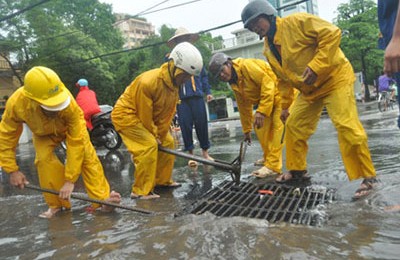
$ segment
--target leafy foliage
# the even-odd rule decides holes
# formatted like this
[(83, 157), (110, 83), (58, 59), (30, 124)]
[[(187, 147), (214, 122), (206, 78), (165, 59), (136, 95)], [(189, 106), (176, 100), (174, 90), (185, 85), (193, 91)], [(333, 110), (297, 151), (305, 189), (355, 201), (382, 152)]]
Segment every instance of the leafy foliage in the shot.
[[(100, 103), (113, 103), (117, 97), (115, 89), (113, 88), (115, 79), (110, 69), (113, 63), (113, 59), (95, 59), (85, 62), (80, 62), (97, 55), (115, 50), (121, 49), (123, 41), (119, 31), (112, 26), (115, 21), (110, 5), (100, 3), (96, 0), (72, 0), (68, 1), (54, 0), (34, 8), (0, 24), (0, 32), (4, 38), (0, 46), (0, 53), (6, 54), (11, 53), (17, 61), (13, 66), (21, 70), (23, 74), (32, 67), (38, 65), (50, 67), (57, 72), (65, 84), (73, 93), (75, 82), (80, 78), (87, 78), (91, 87), (97, 92)], [(32, 0), (13, 1), (9, 0), (0, 0), (0, 5), (5, 13), (12, 13), (25, 7), (38, 3)]]
[(383, 51), (377, 48), (379, 29), (377, 18), (377, 8), (375, 2), (371, 0), (350, 0), (349, 3), (342, 4), (337, 8), (338, 14), (336, 19), (336, 23), (342, 30), (342, 36), (341, 47), (347, 57), (351, 62), (355, 71), (363, 71), (365, 78), (365, 82), (369, 84), (373, 84), (375, 79), (379, 76), (383, 63)]
[[(34, 66), (46, 66), (55, 70), (72, 93), (76, 94), (75, 82), (80, 78), (85, 78), (89, 81), (89, 85), (97, 94), (100, 103), (113, 105), (119, 96), (135, 77), (147, 70), (159, 67), (165, 60), (165, 55), (171, 51), (165, 42), (174, 35), (175, 29), (164, 25), (159, 29), (159, 35), (154, 35), (144, 40), (141, 47), (130, 50), (122, 50), (123, 39), (119, 31), (113, 27), (115, 19), (110, 5), (101, 3), (97, 0), (53, 0), (37, 6), (11, 19), (7, 19), (0, 24), (0, 55), (8, 60), (16, 76), (18, 75), (22, 86), (24, 73)], [(3, 16), (10, 14), (37, 3), (37, 0), (0, 0), (0, 6)], [(209, 61), (211, 52), (208, 46), (212, 43), (220, 42), (222, 37), (213, 38), (210, 33), (203, 33), (195, 44), (203, 55), (205, 66)], [(226, 85), (214, 82), (216, 86), (215, 90), (222, 93), (230, 93)]]

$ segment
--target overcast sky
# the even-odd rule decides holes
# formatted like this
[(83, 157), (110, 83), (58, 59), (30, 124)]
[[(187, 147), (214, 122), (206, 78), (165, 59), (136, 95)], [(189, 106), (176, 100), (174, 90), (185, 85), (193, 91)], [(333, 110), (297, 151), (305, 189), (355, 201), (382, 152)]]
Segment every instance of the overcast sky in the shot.
[[(135, 15), (148, 9), (149, 8), (159, 4), (160, 5), (150, 10), (152, 11), (188, 2), (193, 2), (189, 4), (144, 15), (143, 16), (154, 25), (157, 33), (162, 24), (166, 24), (171, 27), (175, 28), (180, 27), (184, 27), (193, 32), (197, 32), (209, 29), (240, 20), (241, 11), (248, 2), (248, 0), (158, 0), (99, 0), (102, 2), (112, 4), (114, 12), (121, 13), (127, 13), (131, 15)], [(319, 16), (324, 19), (330, 21), (337, 15), (336, 12), (337, 6), (341, 3), (348, 3), (350, 0), (318, 0)], [(236, 23), (234, 25), (217, 30), (211, 31), (213, 37), (221, 35), (225, 38), (233, 38), (231, 32), (242, 27), (242, 23)]]

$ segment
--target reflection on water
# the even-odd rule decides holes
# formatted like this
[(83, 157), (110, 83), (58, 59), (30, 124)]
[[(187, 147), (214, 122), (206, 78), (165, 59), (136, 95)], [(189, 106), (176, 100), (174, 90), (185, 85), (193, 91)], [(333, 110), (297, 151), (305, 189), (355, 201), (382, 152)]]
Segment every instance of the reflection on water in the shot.
[[(43, 220), (36, 216), (47, 208), (40, 193), (29, 190), (21, 191), (8, 186), (8, 176), (0, 172), (0, 201), (2, 208), (0, 212), (0, 254), (2, 259), (167, 259), (359, 259), (398, 259), (400, 235), (399, 212), (385, 212), (384, 207), (400, 204), (399, 142), (400, 132), (396, 126), (397, 111), (379, 113), (373, 104), (360, 105), (360, 117), (368, 134), (372, 158), (381, 182), (376, 192), (366, 200), (352, 202), (351, 197), (361, 181), (348, 182), (338, 148), (336, 132), (328, 118), (322, 119), (315, 134), (310, 141), (308, 160), (309, 171), (313, 177), (314, 188), (337, 188), (337, 201), (309, 213), (320, 215), (324, 222), (318, 227), (283, 224), (270, 224), (263, 220), (240, 218), (219, 218), (209, 214), (175, 216), (203, 194), (226, 179), (231, 179), (229, 173), (201, 164), (196, 168), (188, 168), (186, 159), (177, 158), (174, 171), (174, 179), (183, 184), (181, 188), (156, 190), (162, 198), (152, 201), (136, 201), (129, 199), (134, 167), (129, 154), (123, 149), (113, 152), (99, 150), (98, 154), (112, 187), (123, 195), (123, 204), (158, 212), (153, 217), (120, 209), (110, 215), (97, 212), (92, 215), (85, 212), (86, 202), (74, 200), (72, 211), (62, 212), (55, 219)], [(226, 122), (216, 126), (218, 130), (223, 126), (223, 131), (216, 130), (210, 152), (214, 158), (229, 162), (236, 158), (239, 152), (241, 137), (237, 134), (238, 122)], [(37, 174), (33, 163), (34, 154), (32, 145), (20, 146), (18, 160), (22, 170), (33, 184), (37, 184)], [(247, 149), (246, 159), (242, 167), (242, 181), (254, 180), (249, 173), (256, 168), (252, 163), (261, 157), (261, 149), (256, 142)], [(85, 192), (80, 180), (76, 186), (77, 192)]]

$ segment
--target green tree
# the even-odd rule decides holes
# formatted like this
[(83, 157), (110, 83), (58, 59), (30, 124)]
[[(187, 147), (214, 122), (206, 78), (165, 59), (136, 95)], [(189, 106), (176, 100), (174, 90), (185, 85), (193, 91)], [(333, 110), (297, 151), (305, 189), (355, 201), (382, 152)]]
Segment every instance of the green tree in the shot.
[[(383, 59), (383, 52), (377, 48), (377, 43), (379, 32), (377, 17), (377, 8), (375, 2), (371, 0), (350, 0), (349, 3), (339, 5), (338, 10), (338, 15), (336, 19), (336, 23), (342, 30), (342, 36), (341, 47), (347, 58), (349, 59), (353, 66), (355, 71), (359, 71), (363, 73), (365, 83), (372, 85), (382, 69)], [(369, 89), (366, 87), (366, 100), (369, 100)]]
[[(115, 21), (110, 5), (100, 3), (96, 0), (72, 0), (68, 1), (54, 0), (38, 6), (0, 24), (0, 33), (5, 39), (0, 46), (3, 52), (12, 54), (17, 61), (14, 65), (24, 73), (33, 66), (40, 65), (49, 67), (56, 71), (65, 84), (75, 93), (75, 88), (73, 87), (78, 79), (84, 77), (88, 79), (90, 84), (97, 93), (100, 103), (108, 103), (112, 104), (117, 97), (114, 87), (115, 83), (115, 76), (113, 70), (115, 59), (111, 58), (103, 59), (91, 59), (101, 54), (122, 49), (123, 40), (119, 31), (112, 26)], [(12, 1), (8, 0), (0, 0), (0, 5), (5, 13), (11, 13), (38, 2), (33, 0)]]

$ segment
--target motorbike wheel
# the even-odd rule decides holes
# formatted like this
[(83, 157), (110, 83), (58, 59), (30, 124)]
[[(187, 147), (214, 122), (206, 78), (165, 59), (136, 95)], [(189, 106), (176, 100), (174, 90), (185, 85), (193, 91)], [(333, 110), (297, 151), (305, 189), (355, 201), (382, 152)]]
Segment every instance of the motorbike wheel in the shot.
[(104, 144), (105, 147), (110, 150), (115, 150), (117, 149), (121, 146), (122, 142), (122, 138), (114, 128), (107, 128), (106, 133), (107, 138)]

